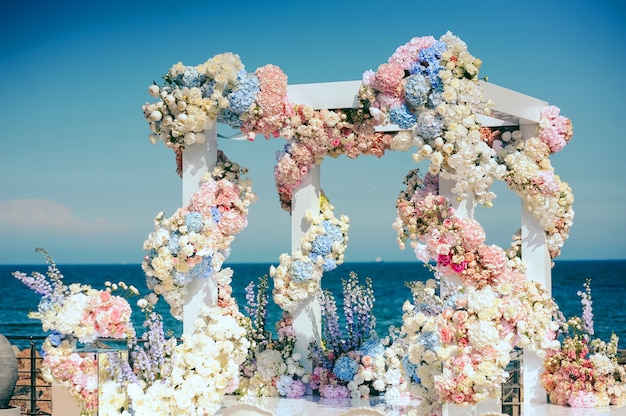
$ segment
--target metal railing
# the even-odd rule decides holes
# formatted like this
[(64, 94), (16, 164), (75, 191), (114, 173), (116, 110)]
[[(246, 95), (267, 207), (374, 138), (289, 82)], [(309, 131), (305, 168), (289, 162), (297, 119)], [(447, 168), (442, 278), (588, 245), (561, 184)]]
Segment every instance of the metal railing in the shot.
[(16, 341), (25, 348), (20, 351), (28, 351), (28, 356), (18, 355), (18, 381), (12, 398), (9, 404), (15, 407), (20, 407), (22, 416), (34, 416), (51, 415), (52, 404), (51, 393), (51, 385), (43, 380), (41, 373), (42, 356), (38, 353), (45, 338), (44, 336), (13, 336), (7, 335), (6, 337), (12, 344), (17, 345)]

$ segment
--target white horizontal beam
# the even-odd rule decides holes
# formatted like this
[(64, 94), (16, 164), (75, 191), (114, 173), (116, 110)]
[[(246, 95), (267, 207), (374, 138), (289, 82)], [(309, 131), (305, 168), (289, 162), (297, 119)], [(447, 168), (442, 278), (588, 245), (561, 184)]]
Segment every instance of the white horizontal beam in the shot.
[[(479, 121), (482, 125), (492, 127), (538, 123), (541, 109), (549, 103), (491, 83), (480, 81), (484, 94), (484, 99), (493, 101), (494, 105), (491, 116), (478, 114)], [(358, 108), (358, 92), (362, 81), (341, 81), (339, 82), (332, 82), (288, 85), (288, 98), (291, 103), (309, 105), (316, 109), (327, 109)], [(386, 126), (380, 131), (391, 131), (398, 130), (396, 126)]]

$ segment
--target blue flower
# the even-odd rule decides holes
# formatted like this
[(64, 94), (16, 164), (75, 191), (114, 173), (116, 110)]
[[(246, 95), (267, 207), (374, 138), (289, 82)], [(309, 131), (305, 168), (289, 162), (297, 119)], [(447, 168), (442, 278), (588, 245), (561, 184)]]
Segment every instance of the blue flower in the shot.
[(434, 351), (439, 348), (440, 344), (439, 339), (436, 333), (432, 331), (422, 331), (418, 339), (418, 343), (424, 346), (425, 350)]
[(384, 354), (384, 348), (380, 340), (381, 339), (374, 338), (363, 342), (360, 348), (361, 353), (371, 357), (380, 356)]
[(230, 105), (230, 109), (237, 115), (240, 115), (249, 110), (249, 109), (255, 101), (256, 97), (260, 90), (259, 85), (259, 81), (255, 74), (249, 74), (243, 69), (237, 73), (237, 89), (231, 92), (228, 97)]
[(170, 235), (168, 246), (168, 250), (172, 253), (176, 253), (180, 250), (180, 246), (179, 242), (180, 236), (178, 233), (174, 233)]
[(318, 235), (312, 243), (312, 252), (319, 255), (324, 256), (329, 255), (332, 251), (332, 243), (331, 238), (327, 235)]
[(205, 76), (198, 73), (198, 71), (193, 67), (187, 66), (180, 80), (181, 84), (189, 88), (200, 87), (205, 78)]
[(324, 262), (322, 266), (323, 267), (323, 271), (326, 272), (331, 271), (337, 268), (337, 264), (335, 259), (331, 257), (328, 257), (324, 259)]
[(415, 74), (408, 77), (405, 84), (405, 97), (406, 101), (411, 107), (416, 108), (422, 107), (428, 102), (428, 98), (431, 87), (430, 79), (421, 74)]
[(433, 139), (442, 135), (443, 123), (443, 119), (433, 110), (426, 110), (428, 111), (423, 111), (418, 114), (417, 121), (416, 131), (418, 135), (425, 139)]
[(216, 222), (214, 223), (219, 223), (219, 222), (221, 219), (222, 215), (218, 208), (216, 207), (211, 207), (211, 212), (213, 219)]
[(342, 243), (344, 239), (343, 233), (338, 225), (333, 225), (329, 220), (324, 220), (321, 224), (325, 231), (333, 243)]
[(402, 129), (411, 129), (415, 123), (417, 119), (415, 115), (410, 112), (409, 108), (405, 105), (400, 106), (395, 106), (391, 108), (390, 113), (390, 121), (394, 124), (398, 125)]
[(418, 366), (410, 361), (408, 355), (405, 355), (402, 360), (402, 364), (405, 371), (409, 376), (412, 381), (416, 383), (420, 383), (421, 382), (420, 378), (416, 374)]
[(300, 260), (295, 260), (291, 266), (291, 271), (292, 279), (298, 282), (303, 282), (311, 279), (314, 268), (314, 264), (310, 261)]
[(207, 82), (203, 83), (200, 88), (202, 93), (202, 97), (205, 98), (209, 98), (212, 94), (214, 90), (215, 82), (214, 80), (207, 80)]
[(191, 212), (186, 214), (184, 220), (187, 227), (189, 231), (196, 232), (196, 233), (202, 231), (203, 227), (203, 215), (198, 212)]
[(185, 286), (191, 282), (192, 278), (190, 272), (183, 272), (175, 271), (173, 277), (173, 283), (178, 286)]
[(212, 259), (212, 256), (205, 256), (200, 263), (196, 264), (189, 272), (190, 278), (201, 279), (205, 279), (210, 277), (212, 271), (212, 267), (211, 263)]
[(334, 366), (333, 371), (336, 376), (341, 380), (347, 382), (351, 382), (358, 369), (358, 363), (349, 357), (344, 355), (337, 360)]
[(53, 347), (57, 347), (61, 345), (62, 339), (62, 334), (54, 329), (48, 337), (48, 340)]

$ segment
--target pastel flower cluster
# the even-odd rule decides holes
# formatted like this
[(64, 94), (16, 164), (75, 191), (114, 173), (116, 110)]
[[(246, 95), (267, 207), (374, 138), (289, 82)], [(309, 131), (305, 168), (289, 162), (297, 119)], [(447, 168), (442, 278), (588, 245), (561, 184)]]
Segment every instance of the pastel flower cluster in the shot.
[(226, 316), (219, 307), (205, 307), (201, 312), (200, 318), (196, 320), (194, 333), (183, 335), (182, 341), (171, 354), (171, 375), (148, 384), (142, 381), (129, 384), (127, 388), (131, 408), (135, 416), (184, 414), (213, 415), (220, 409), (225, 393), (234, 392), (237, 387), (239, 367), (247, 355), (249, 343), (246, 337), (246, 331), (241, 321), (242, 317)]
[(345, 323), (345, 332), (341, 330), (336, 302), (332, 293), (324, 289), (321, 299), (322, 319), (322, 342), (313, 341), (308, 347), (315, 366), (311, 378), (311, 388), (325, 398), (351, 398), (355, 399), (383, 393), (391, 382), (399, 382), (398, 378), (394, 378), (393, 374), (388, 374), (384, 354), (388, 339), (379, 339), (375, 332), (376, 320), (372, 310), (375, 301), (370, 278), (366, 279), (365, 285), (361, 285), (356, 274), (351, 272), (348, 279), (342, 280), (343, 290), (343, 307)]
[(574, 211), (572, 206), (574, 199), (572, 189), (555, 174), (549, 158), (550, 154), (561, 149), (572, 137), (571, 122), (565, 117), (558, 115), (560, 110), (554, 106), (547, 106), (542, 111), (537, 137), (524, 138), (520, 131), (504, 131), (494, 139), (493, 146), (497, 151), (499, 161), (506, 169), (503, 178), (508, 187), (518, 194), (527, 208), (539, 222), (546, 232), (547, 244), (550, 255), (553, 259), (558, 256), (565, 241), (569, 236), (569, 231), (573, 223)]
[(616, 358), (618, 342), (618, 338), (614, 333), (609, 343), (593, 338), (593, 315), (591, 305), (591, 291), (590, 280), (586, 280), (585, 285), (585, 292), (579, 291), (583, 312), (581, 317), (573, 317), (563, 324), (562, 330), (564, 337), (559, 348), (552, 350), (544, 360), (544, 366), (545, 370), (540, 379), (549, 396), (551, 403), (578, 408), (585, 408), (602, 407), (610, 405), (623, 405), (626, 401), (626, 367), (618, 363)]
[[(68, 388), (69, 393), (81, 406), (85, 415), (89, 416), (98, 414), (98, 390), (99, 376), (98, 361), (93, 351), (89, 351), (89, 345), (99, 338), (124, 339), (135, 336), (135, 330), (131, 321), (132, 310), (126, 298), (111, 293), (122, 292), (126, 296), (138, 295), (137, 289), (122, 282), (118, 284), (105, 283), (106, 290), (96, 290), (90, 286), (76, 283), (66, 286), (63, 281), (64, 277), (47, 251), (42, 248), (37, 248), (37, 252), (43, 254), (48, 265), (46, 275), (35, 271), (30, 276), (17, 271), (12, 275), (42, 297), (37, 311), (28, 313), (30, 318), (39, 319), (45, 332), (50, 332), (43, 344), (42, 374), (45, 380), (58, 383)], [(88, 348), (82, 352), (77, 348), (77, 342), (85, 344)]]
[(411, 289), (414, 297), (413, 304), (407, 301), (404, 306), (404, 313), (401, 334), (390, 349), (395, 355), (393, 361), (402, 363), (402, 369), (407, 382), (405, 387), (411, 396), (419, 399), (420, 414), (437, 414), (443, 403), (466, 404), (476, 404), (496, 394), (507, 375), (505, 368), (510, 359), (510, 351), (513, 345), (513, 334), (496, 323), (504, 317), (502, 300), (488, 287), (466, 290), (447, 287), (443, 296), (436, 294), (438, 283), (433, 280), (425, 282), (412, 282)]
[[(48, 264), (46, 275), (35, 271), (29, 276), (22, 272), (16, 271), (12, 275), (42, 297), (39, 303), (38, 311), (29, 313), (29, 318), (41, 320), (43, 331), (52, 331), (55, 339), (66, 337), (77, 340), (82, 343), (90, 343), (99, 338), (108, 338), (123, 339), (130, 334), (134, 334), (134, 329), (130, 318), (132, 311), (128, 301), (123, 297), (112, 295), (110, 290), (97, 290), (88, 285), (72, 284), (68, 286), (63, 283), (63, 276), (52, 259), (44, 249), (39, 248), (36, 250), (44, 255)], [(134, 287), (129, 287), (120, 283), (126, 289), (134, 295), (138, 293)], [(117, 284), (114, 289), (119, 289)]]
[(309, 228), (303, 237), (301, 247), (291, 256), (285, 253), (280, 256), (280, 263), (277, 267), (271, 266), (270, 275), (274, 282), (273, 298), (275, 303), (287, 312), (292, 312), (304, 301), (319, 292), (323, 273), (334, 269), (344, 261), (344, 253), (347, 245), (348, 237), (349, 219), (343, 215), (336, 219), (333, 211), (333, 207), (325, 196), (321, 194), (320, 201), (320, 214), (315, 214), (307, 210), (306, 218), (311, 224)]
[(41, 368), (42, 376), (47, 382), (55, 382), (67, 388), (70, 395), (79, 403), (85, 415), (94, 416), (98, 414), (98, 385), (99, 381), (98, 362), (94, 354), (81, 354), (76, 351), (75, 342), (65, 339), (59, 345), (48, 338), (44, 343), (42, 348), (44, 355)]
[(187, 293), (186, 287), (194, 279), (206, 279), (221, 269), (223, 262), (230, 254), (230, 246), (235, 236), (247, 226), (248, 207), (257, 197), (252, 193), (250, 180), (244, 177), (248, 170), (228, 160), (223, 153), (219, 151), (217, 165), (211, 173), (204, 175), (199, 190), (193, 194), (187, 206), (178, 209), (170, 219), (160, 212), (155, 219), (155, 231), (150, 234), (144, 244), (144, 250), (149, 252), (142, 263), (142, 267), (146, 275), (148, 288), (158, 295), (162, 295), (171, 307), (172, 315), (178, 319), (182, 317), (182, 304)]
[(401, 129), (412, 130), (417, 150), (413, 158), (418, 162), (427, 158), (430, 162), (429, 172), (434, 175), (440, 173), (442, 177), (456, 182), (452, 192), (463, 198), (474, 197), (478, 203), (489, 206), (495, 194), (488, 190), (495, 179), (503, 172), (495, 160), (495, 152), (480, 138), (480, 126), (473, 111), (480, 108), (485, 112), (489, 111), (490, 103), (484, 104), (482, 96), (482, 89), (478, 83), (478, 71), (482, 62), (470, 54), (465, 43), (449, 32), (437, 40), (430, 36), (417, 38), (398, 48), (385, 64), (380, 65), (376, 72), (368, 71), (363, 75), (363, 82), (359, 95), (363, 105), (368, 108), (376, 124), (394, 123)]
[(278, 396), (291, 398), (300, 397), (305, 394), (309, 376), (300, 361), (300, 354), (294, 352), (296, 337), (291, 316), (284, 312), (282, 317), (276, 324), (277, 336), (274, 340), (273, 334), (267, 329), (268, 279), (266, 275), (259, 278), (258, 289), (255, 294), (253, 281), (247, 286), (246, 291), (247, 304), (245, 310), (247, 317), (247, 337), (251, 344), (247, 357), (240, 367), (240, 381), (237, 394), (246, 397), (274, 397)]

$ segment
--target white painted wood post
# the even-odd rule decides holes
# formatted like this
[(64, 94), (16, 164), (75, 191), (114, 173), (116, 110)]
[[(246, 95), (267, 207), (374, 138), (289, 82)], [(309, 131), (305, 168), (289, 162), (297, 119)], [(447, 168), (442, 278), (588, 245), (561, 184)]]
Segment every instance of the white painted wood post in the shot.
[[(521, 217), (521, 234), (522, 242), (521, 253), (522, 261), (527, 265), (527, 275), (528, 279), (544, 284), (551, 296), (551, 260), (548, 250), (545, 231), (538, 221), (526, 207), (522, 200)], [(544, 369), (543, 360), (535, 353), (529, 350), (524, 350), (522, 370), (523, 392), (524, 403), (547, 403), (547, 395), (545, 389), (541, 386), (540, 377)], [(524, 138), (529, 138), (536, 134), (537, 124), (519, 125)]]
[[(291, 223), (292, 254), (301, 249), (301, 241), (311, 224), (305, 219), (305, 212), (310, 209), (315, 217), (320, 211), (320, 165), (311, 167), (301, 183), (294, 191), (292, 198)], [(294, 351), (301, 354), (303, 365), (308, 372), (312, 371), (312, 363), (307, 358), (309, 354), (308, 347), (311, 342), (321, 338), (321, 310), (318, 297), (312, 296), (300, 305), (293, 314), (293, 326), (297, 339)]]
[[(188, 204), (192, 196), (200, 187), (200, 181), (204, 173), (212, 171), (216, 164), (217, 160), (217, 129), (205, 130), (205, 139), (204, 143), (198, 143), (186, 146), (183, 152), (183, 194), (182, 196), (183, 206)], [(214, 306), (217, 304), (217, 286), (215, 281), (210, 277), (206, 279), (193, 279), (187, 287), (187, 292), (183, 307), (183, 334), (191, 335), (194, 330), (194, 322), (199, 316), (200, 309), (203, 305)]]

